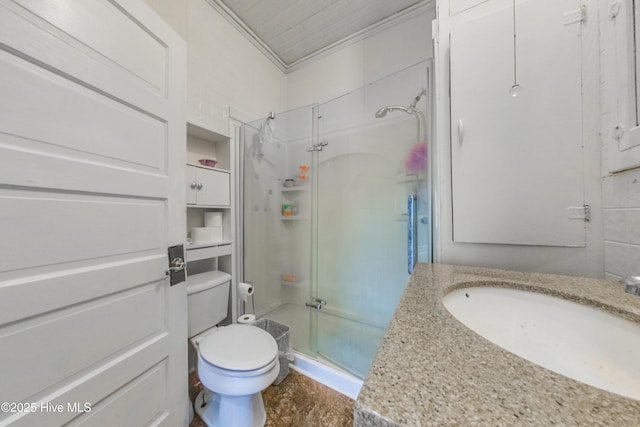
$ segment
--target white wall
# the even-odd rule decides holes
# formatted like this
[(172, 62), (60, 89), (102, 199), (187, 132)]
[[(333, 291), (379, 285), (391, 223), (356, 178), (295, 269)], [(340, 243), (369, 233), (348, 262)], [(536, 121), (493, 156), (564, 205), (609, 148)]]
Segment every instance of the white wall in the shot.
[(228, 107), (240, 111), (252, 118), (264, 117), (271, 111), (283, 111), (286, 105), (286, 76), (224, 18), (204, 0), (188, 0), (188, 104), (187, 119), (218, 131), (227, 129)]
[(604, 177), (602, 181), (604, 204), (604, 235), (605, 269), (606, 274), (613, 277), (623, 277), (631, 275), (640, 275), (640, 168), (630, 171)]
[(205, 0), (145, 0), (187, 41), (188, 57), (187, 72), (187, 121), (224, 135), (229, 133), (228, 121), (229, 109), (242, 113), (245, 120), (251, 120), (266, 116), (271, 111), (284, 111), (286, 107), (286, 76), (232, 25)]
[(224, 126), (229, 107), (246, 114), (246, 121), (266, 116), (271, 111), (280, 112), (315, 103), (325, 102), (433, 56), (431, 37), (431, 22), (435, 17), (435, 6), (399, 24), (381, 31), (365, 39), (353, 43), (338, 51), (329, 54), (288, 74), (284, 74), (242, 35), (205, 0), (144, 0), (188, 42), (188, 120), (219, 131)]
[(363, 40), (353, 43), (338, 51), (317, 60), (310, 64), (288, 74), (287, 79), (287, 108), (291, 109), (306, 105), (325, 102), (359, 88), (414, 64), (433, 57), (431, 37), (431, 25), (435, 15), (435, 9), (431, 8), (416, 16), (391, 28), (379, 32)]
[(145, 2), (151, 6), (157, 14), (161, 16), (185, 41), (187, 38), (187, 0), (145, 0)]

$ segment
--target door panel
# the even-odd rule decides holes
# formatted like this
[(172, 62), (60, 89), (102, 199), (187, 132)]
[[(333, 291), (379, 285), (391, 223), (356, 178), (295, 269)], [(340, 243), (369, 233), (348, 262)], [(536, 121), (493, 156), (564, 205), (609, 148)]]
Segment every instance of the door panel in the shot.
[[(68, 307), (5, 327), (0, 338), (0, 347), (7, 349), (21, 349), (20, 353), (5, 351), (0, 354), (0, 374), (5, 382), (14, 386), (0, 390), (0, 398), (3, 402), (21, 401), (72, 376), (86, 371), (106, 358), (112, 358), (147, 340), (161, 338), (165, 323), (164, 303), (166, 293), (162, 281), (97, 300), (84, 302), (78, 306)], [(24, 381), (24, 371), (15, 369), (16, 364), (29, 363), (29, 381)]]
[[(44, 70), (30, 67), (29, 63), (5, 53), (0, 68), (3, 78), (0, 84), (0, 91), (15, 101), (3, 108), (0, 124), (4, 132), (38, 142), (42, 145), (51, 144), (60, 147), (59, 154), (81, 157), (83, 153), (91, 153), (94, 160), (151, 172), (164, 172), (165, 158), (166, 129), (163, 121), (140, 112), (128, 106), (98, 94), (94, 91)], [(33, 116), (40, 117), (38, 127), (33, 126)], [(60, 108), (65, 106), (73, 106), (73, 108)], [(91, 139), (85, 136), (91, 132)]]
[[(171, 109), (168, 104), (158, 103), (158, 98), (168, 98), (170, 83), (176, 76), (176, 69), (171, 69), (172, 75), (166, 74), (166, 69), (176, 56), (181, 54), (174, 43), (168, 48), (170, 30), (144, 3), (127, 0), (119, 1), (121, 16), (127, 16), (128, 20), (120, 21), (122, 25), (112, 22), (104, 21), (110, 29), (101, 34), (104, 41), (109, 41), (113, 47), (131, 46), (126, 38), (119, 37), (124, 26), (134, 26), (153, 35), (165, 48), (164, 63), (150, 62), (149, 66), (155, 65), (154, 74), (165, 73), (164, 83), (157, 89), (129, 69), (143, 67), (145, 55), (142, 51), (130, 56), (130, 60), (137, 60), (142, 64), (135, 67), (124, 67), (107, 56), (102, 52), (87, 45), (82, 38), (77, 38), (63, 31), (50, 22), (41, 18), (24, 7), (24, 2), (2, 0), (0, 18), (0, 38), (4, 44), (12, 50), (19, 52), (35, 61), (55, 67), (59, 73), (69, 76), (84, 85), (94, 87), (119, 99), (136, 105), (144, 111), (153, 112), (159, 116), (165, 116)], [(96, 11), (85, 23), (85, 35), (89, 34), (102, 16)], [(73, 0), (61, 0), (54, 3), (61, 8), (71, 10), (79, 6)], [(82, 3), (82, 7), (94, 8), (109, 4), (107, 1), (91, 0)], [(148, 16), (143, 24), (137, 19), (144, 15)], [(178, 93), (171, 96), (182, 96)], [(116, 27), (120, 31), (112, 31)]]
[[(142, 25), (133, 25), (133, 17), (126, 11), (113, 6), (106, 1), (96, 0), (85, 0), (79, 3), (71, 0), (52, 2), (43, 2), (39, 0), (21, 0), (20, 4), (34, 14), (64, 33), (77, 40), (113, 63), (126, 70), (132, 75), (151, 85), (161, 94), (165, 94), (166, 70), (166, 44)], [(121, 49), (126, 44), (128, 49)]]
[[(161, 361), (117, 391), (107, 405), (99, 405), (87, 416), (71, 422), (69, 426), (109, 426), (113, 421), (111, 414), (114, 409), (119, 414), (124, 414), (118, 418), (119, 425), (143, 426), (151, 420), (155, 421), (162, 418), (165, 414), (163, 410), (164, 404), (164, 397), (166, 393), (166, 363)], [(138, 399), (141, 395), (145, 397), (142, 401)], [(101, 410), (105, 407), (110, 410)]]
[[(38, 405), (31, 412), (0, 413), (0, 425), (60, 425), (71, 421), (75, 425), (185, 425), (187, 404), (186, 317), (186, 290), (182, 284), (170, 288), (165, 273), (167, 266), (167, 247), (184, 242), (185, 230), (184, 160), (186, 127), (184, 117), (185, 43), (142, 2), (132, 0), (40, 2), (0, 0), (0, 92), (0, 227), (0, 353), (1, 401)], [(58, 412), (43, 410), (41, 404), (62, 405)]]
[[(90, 196), (76, 197), (65, 194), (5, 190), (0, 192), (0, 233), (4, 238), (19, 243), (3, 255), (3, 262), (7, 262), (6, 271), (83, 261), (90, 262), (96, 258), (133, 256), (138, 257), (143, 253), (164, 257), (166, 239), (157, 231), (166, 228), (166, 219), (163, 203), (158, 201), (140, 201)], [(157, 273), (153, 279), (164, 278)], [(36, 247), (30, 242), (39, 242)], [(25, 226), (15, 226), (21, 223)]]

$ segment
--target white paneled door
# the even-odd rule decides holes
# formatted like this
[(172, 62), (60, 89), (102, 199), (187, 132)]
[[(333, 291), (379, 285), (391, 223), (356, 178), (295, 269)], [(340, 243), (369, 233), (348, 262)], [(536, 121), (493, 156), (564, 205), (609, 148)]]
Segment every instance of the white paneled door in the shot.
[(186, 58), (184, 42), (142, 1), (130, 0), (0, 0), (0, 426), (43, 426), (76, 425), (107, 426), (185, 425), (187, 408), (186, 315), (185, 284), (170, 287), (166, 276), (168, 247), (184, 241), (185, 71)]

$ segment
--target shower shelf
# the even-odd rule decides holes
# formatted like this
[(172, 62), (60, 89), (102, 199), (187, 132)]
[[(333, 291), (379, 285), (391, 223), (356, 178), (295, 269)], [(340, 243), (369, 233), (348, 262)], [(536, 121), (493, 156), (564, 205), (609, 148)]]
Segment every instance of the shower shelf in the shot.
[(285, 216), (281, 216), (281, 220), (286, 221), (304, 221), (309, 219), (308, 217), (304, 216), (291, 216), (287, 217)]
[(397, 174), (396, 176), (395, 183), (400, 184), (414, 182), (418, 181), (420, 182), (424, 182), (425, 178), (418, 175), (412, 174), (414, 175), (409, 175)]
[(307, 280), (302, 280), (294, 282), (289, 281), (281, 280), (281, 284), (282, 286), (293, 287), (303, 287), (308, 285), (309, 281)]
[(309, 191), (309, 186), (307, 185), (303, 186), (291, 187), (285, 187), (281, 188), (281, 192), (285, 193), (288, 192), (307, 191)]

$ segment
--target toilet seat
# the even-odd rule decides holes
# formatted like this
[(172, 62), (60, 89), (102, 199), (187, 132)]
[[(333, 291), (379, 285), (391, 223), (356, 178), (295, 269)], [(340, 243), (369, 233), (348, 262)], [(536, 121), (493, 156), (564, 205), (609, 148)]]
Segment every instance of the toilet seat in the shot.
[(271, 369), (278, 360), (278, 346), (274, 338), (267, 332), (262, 329), (249, 325), (233, 324), (218, 329), (215, 333), (209, 335), (199, 342), (198, 350), (201, 360), (205, 362), (209, 368), (222, 375), (236, 376), (249, 376), (258, 375)]

